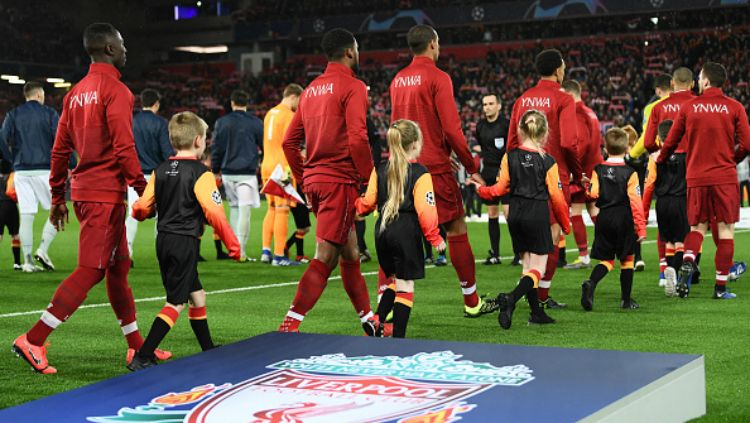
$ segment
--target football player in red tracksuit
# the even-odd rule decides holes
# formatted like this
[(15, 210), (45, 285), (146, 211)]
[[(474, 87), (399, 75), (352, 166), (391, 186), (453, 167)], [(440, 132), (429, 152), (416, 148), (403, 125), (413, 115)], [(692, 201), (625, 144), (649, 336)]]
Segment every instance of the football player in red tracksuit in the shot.
[[(547, 116), (549, 132), (546, 150), (556, 161), (566, 201), (570, 204), (570, 186), (571, 178), (580, 183), (582, 170), (580, 156), (577, 146), (576, 110), (573, 98), (561, 90), (560, 83), (565, 77), (565, 64), (559, 50), (549, 49), (541, 52), (536, 56), (535, 65), (540, 78), (536, 86), (529, 89), (520, 96), (514, 104), (511, 117), (508, 151), (519, 147), (518, 126), (521, 116), (530, 109), (540, 110)], [(549, 254), (546, 270), (539, 284), (539, 301), (548, 308), (561, 308), (566, 306), (550, 298), (548, 294), (556, 268), (558, 258), (557, 254)], [(560, 225), (551, 214), (551, 228), (553, 241), (559, 239), (561, 231)]]
[[(126, 189), (129, 184), (141, 196), (146, 184), (135, 149), (132, 128), (132, 116), (134, 97), (128, 88), (121, 82), (119, 69), (125, 65), (126, 51), (121, 35), (110, 23), (95, 23), (86, 28), (84, 35), (84, 46), (92, 61), (88, 74), (64, 97), (63, 108), (51, 157), (50, 185), (52, 194), (51, 222), (61, 231), (69, 218), (64, 195), (69, 159), (74, 150), (79, 154), (79, 161), (72, 173), (71, 196), (80, 226), (78, 264), (73, 273), (61, 283), (39, 321), (26, 333), (14, 340), (13, 349), (37, 371), (44, 374), (56, 373), (56, 369), (47, 363), (45, 341), (52, 331), (71, 316), (84, 301), (89, 290), (106, 276), (107, 293), (128, 344), (128, 360), (144, 343), (137, 327), (135, 305), (127, 277), (130, 265), (125, 226), (126, 204)], [(163, 359), (170, 357), (171, 353), (159, 351), (156, 358)]]
[[(561, 84), (564, 91), (570, 94), (575, 101), (576, 109), (578, 144), (578, 151), (582, 161), (583, 174), (589, 177), (593, 174), (594, 167), (603, 161), (601, 149), (602, 142), (599, 121), (595, 113), (583, 103), (581, 96), (581, 86), (576, 80), (566, 80)], [(574, 269), (586, 268), (590, 267), (590, 261), (586, 228), (583, 220), (582, 213), (585, 206), (594, 224), (599, 213), (594, 201), (588, 199), (584, 190), (574, 185), (571, 189), (571, 221), (574, 235), (579, 252), (579, 258), (565, 268)]]
[(685, 238), (684, 262), (678, 273), (677, 294), (684, 298), (689, 295), (691, 279), (695, 270), (694, 262), (710, 222), (715, 217), (718, 224), (719, 239), (715, 258), (716, 278), (713, 299), (731, 299), (737, 297), (725, 289), (734, 253), (734, 225), (739, 219), (739, 190), (734, 157), (736, 141), (745, 150), (750, 150), (750, 127), (745, 109), (740, 103), (724, 95), (721, 89), (727, 79), (726, 69), (718, 63), (706, 62), (701, 70), (698, 81), (701, 95), (683, 104), (656, 160), (657, 164), (664, 163), (679, 146), (687, 151), (687, 213), (691, 231)]
[(418, 162), (427, 168), (432, 177), (435, 190), (439, 221), (446, 229), (451, 260), (460, 282), (464, 299), (464, 316), (475, 317), (497, 310), (496, 301), (478, 297), (476, 289), (475, 261), (467, 233), (461, 192), (454, 175), (450, 157), (452, 150), (473, 180), (484, 184), (464, 136), (453, 96), (453, 86), (450, 76), (435, 66), (439, 56), (439, 38), (435, 30), (427, 25), (418, 25), (411, 28), (407, 34), (407, 41), (414, 57), (410, 65), (397, 73), (390, 86), (390, 95), (392, 106), (391, 122), (406, 119), (417, 122), (423, 133), (424, 143)]
[[(342, 29), (334, 29), (323, 35), (322, 46), (329, 62), (324, 73), (315, 79), (302, 94), (298, 108), (288, 128), (282, 144), (285, 155), (296, 180), (300, 182), (318, 222), (316, 229), (317, 247), (315, 256), (300, 280), (293, 302), (278, 331), (297, 332), (301, 322), (320, 297), (340, 257), (341, 275), (344, 286), (367, 334), (374, 335), (377, 325), (370, 307), (369, 296), (365, 282), (361, 273), (356, 234), (353, 229), (356, 212), (354, 203), (359, 196), (359, 185), (368, 181), (373, 168), (366, 123), (368, 104), (366, 85), (354, 75), (359, 63), (358, 43), (351, 33)], [(304, 164), (300, 148), (305, 141), (307, 155)]]

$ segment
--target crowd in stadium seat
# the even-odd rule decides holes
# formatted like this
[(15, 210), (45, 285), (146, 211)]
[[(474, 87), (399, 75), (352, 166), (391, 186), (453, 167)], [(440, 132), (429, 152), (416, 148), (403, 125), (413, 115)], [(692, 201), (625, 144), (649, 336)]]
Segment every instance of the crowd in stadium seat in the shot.
[(73, 64), (83, 51), (80, 46), (80, 37), (68, 30), (72, 27), (71, 20), (58, 14), (53, 6), (54, 0), (36, 0), (32, 2), (25, 0), (10, 0), (0, 3), (0, 59), (10, 61), (64, 64)]
[[(570, 41), (557, 46), (566, 57), (569, 76), (584, 82), (584, 99), (598, 114), (602, 122), (620, 119), (639, 128), (642, 108), (653, 96), (652, 75), (684, 65), (699, 71), (702, 56), (725, 63), (729, 70), (731, 83), (726, 91), (750, 109), (750, 72), (744, 64), (750, 62), (750, 33), (717, 32), (635, 37), (627, 39)], [(148, 86), (160, 89), (164, 96), (165, 115), (180, 110), (190, 109), (206, 117), (210, 123), (223, 113), (227, 106), (229, 93), (238, 86), (248, 90), (254, 100), (251, 108), (260, 117), (278, 102), (284, 86), (291, 82), (306, 84), (322, 70), (322, 66), (306, 66), (301, 61), (274, 68), (256, 77), (246, 75), (228, 79), (216, 79), (209, 71), (188, 76), (182, 76), (155, 71), (148, 74), (141, 80), (129, 83), (135, 93)], [(467, 134), (473, 133), (473, 125), (481, 116), (480, 95), (489, 92), (497, 92), (503, 104), (505, 113), (509, 114), (514, 100), (524, 89), (534, 83), (533, 57), (546, 43), (537, 46), (491, 53), (484, 61), (458, 61), (448, 57), (441, 58), (440, 65), (453, 77), (455, 94)], [(363, 63), (359, 75), (370, 87), (371, 117), (384, 135), (390, 115), (388, 86), (394, 74), (404, 64)]]

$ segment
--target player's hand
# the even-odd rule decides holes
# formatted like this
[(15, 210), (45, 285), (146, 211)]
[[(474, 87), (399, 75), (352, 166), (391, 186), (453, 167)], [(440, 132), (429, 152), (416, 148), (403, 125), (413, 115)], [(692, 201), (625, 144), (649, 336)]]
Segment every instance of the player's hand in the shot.
[(53, 225), (57, 231), (64, 231), (64, 227), (66, 223), (69, 223), (69, 216), (67, 207), (64, 203), (62, 204), (52, 205), (50, 209), (50, 221)]
[(582, 173), (581, 180), (582, 183), (585, 188), (585, 184), (587, 184), (591, 182), (591, 179), (585, 174), (587, 173)]
[(459, 161), (455, 158), (453, 157), (452, 156), (450, 160), (451, 162), (451, 167), (453, 171), (454, 172), (458, 172), (460, 169), (461, 165)]
[(444, 254), (447, 248), (446, 242), (443, 240), (442, 239), (440, 243), (436, 248), (436, 249), (439, 254)]
[(486, 185), (486, 183), (479, 173), (474, 173), (470, 175), (470, 182), (478, 183), (480, 187)]
[(643, 237), (639, 237), (637, 240), (638, 243), (641, 243), (646, 240), (646, 236), (641, 236)]

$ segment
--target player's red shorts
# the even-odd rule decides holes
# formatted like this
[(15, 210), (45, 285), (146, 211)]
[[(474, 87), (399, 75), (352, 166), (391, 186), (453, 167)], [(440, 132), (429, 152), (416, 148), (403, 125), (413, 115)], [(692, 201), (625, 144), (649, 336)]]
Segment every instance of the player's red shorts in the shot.
[(80, 224), (78, 265), (82, 267), (101, 269), (105, 269), (110, 266), (115, 258), (120, 259), (128, 258), (129, 254), (127, 244), (125, 225), (126, 210), (127, 208), (124, 202), (119, 204), (91, 202), (74, 202), (75, 213)]
[(305, 193), (310, 201), (310, 206), (317, 219), (316, 230), (316, 236), (317, 240), (324, 240), (339, 245), (345, 244), (353, 227), (356, 213), (354, 202), (359, 197), (357, 187), (353, 184), (318, 182), (312, 182), (304, 186)]
[(569, 198), (570, 199), (569, 204), (573, 204), (575, 203), (580, 204), (596, 202), (591, 200), (587, 196), (586, 190), (579, 185), (574, 186), (568, 186)]
[(453, 173), (441, 173), (439, 174), (431, 174), (436, 201), (436, 205), (438, 213), (438, 219), (440, 224), (447, 223), (464, 217), (464, 206), (460, 188), (456, 179)]
[(688, 187), (687, 194), (687, 211), (688, 223), (692, 226), (705, 222), (709, 222), (715, 217), (718, 222), (729, 223), (729, 224), (738, 222), (740, 217), (740, 207), (739, 186), (737, 182), (733, 184), (724, 184), (712, 186)]

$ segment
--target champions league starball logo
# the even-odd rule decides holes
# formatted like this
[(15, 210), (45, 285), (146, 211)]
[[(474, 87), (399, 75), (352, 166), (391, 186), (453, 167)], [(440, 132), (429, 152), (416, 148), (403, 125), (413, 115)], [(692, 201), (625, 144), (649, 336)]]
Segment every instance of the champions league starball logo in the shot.
[(153, 399), (146, 405), (121, 408), (116, 415), (88, 417), (87, 421), (101, 423), (128, 422), (170, 423), (174, 422), (205, 423), (242, 421), (255, 423), (350, 422), (383, 422), (398, 419), (398, 423), (445, 423), (460, 420), (460, 415), (472, 411), (477, 405), (466, 403), (466, 399), (498, 386), (517, 387), (534, 380), (533, 371), (524, 365), (497, 367), (490, 364), (459, 360), (462, 356), (448, 350), (404, 357), (394, 356), (376, 356), (348, 357), (343, 354), (334, 354), (282, 361), (268, 365), (270, 372), (233, 384), (204, 384), (183, 392), (169, 392)]

